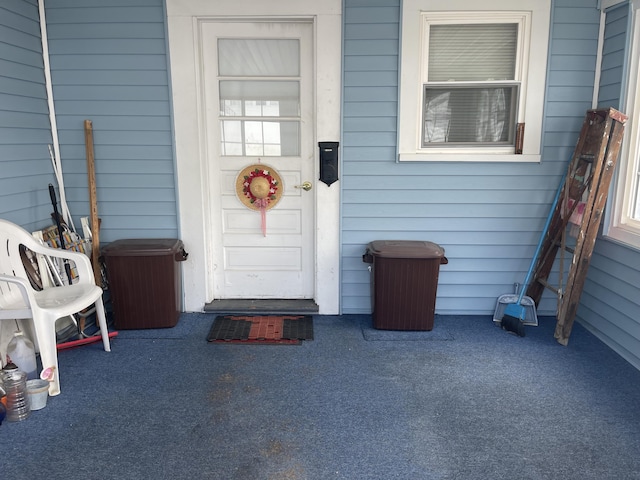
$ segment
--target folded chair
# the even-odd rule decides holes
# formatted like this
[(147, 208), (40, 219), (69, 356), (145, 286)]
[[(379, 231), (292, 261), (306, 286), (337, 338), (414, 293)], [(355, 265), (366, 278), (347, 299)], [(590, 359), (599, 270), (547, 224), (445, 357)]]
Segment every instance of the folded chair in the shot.
[[(96, 285), (90, 260), (85, 254), (66, 250), (51, 248), (40, 243), (28, 232), (19, 226), (0, 218), (0, 319), (32, 319), (43, 369), (55, 366), (48, 393), (52, 396), (59, 395), (60, 389), (55, 323), (57, 319), (79, 312), (94, 304), (105, 352), (110, 350), (110, 343), (102, 297), (102, 289)], [(53, 259), (60, 258), (73, 263), (78, 275), (77, 282), (70, 285), (57, 286), (38, 290), (33, 288), (25, 269), (20, 252), (21, 245), (37, 254), (48, 256)]]

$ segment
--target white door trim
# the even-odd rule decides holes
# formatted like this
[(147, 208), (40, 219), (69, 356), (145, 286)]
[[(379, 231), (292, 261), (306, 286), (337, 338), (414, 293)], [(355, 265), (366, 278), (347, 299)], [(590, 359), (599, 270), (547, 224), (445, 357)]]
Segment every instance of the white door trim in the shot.
[[(341, 35), (341, 0), (283, 0), (276, 2), (265, 2), (258, 0), (167, 0), (167, 9), (176, 155), (176, 169), (179, 200), (180, 236), (190, 257), (183, 265), (184, 307), (186, 311), (202, 311), (204, 304), (213, 299), (213, 258), (209, 242), (211, 227), (209, 223), (211, 208), (207, 195), (206, 142), (198, 133), (203, 122), (203, 113), (198, 103), (200, 82), (198, 50), (198, 18), (226, 16), (251, 20), (260, 17), (307, 20), (312, 19), (314, 24), (316, 141), (340, 141)], [(318, 181), (313, 191), (316, 196), (315, 261), (315, 300), (322, 314), (339, 314), (339, 223), (340, 181), (329, 187)], [(252, 12), (251, 17), (241, 17), (244, 12)], [(316, 149), (316, 179), (319, 172)]]

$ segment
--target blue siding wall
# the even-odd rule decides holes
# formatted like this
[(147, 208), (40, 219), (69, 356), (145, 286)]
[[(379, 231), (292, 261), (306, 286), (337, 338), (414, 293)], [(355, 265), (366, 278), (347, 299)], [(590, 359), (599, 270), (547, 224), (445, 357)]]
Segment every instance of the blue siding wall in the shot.
[(605, 107), (610, 106), (617, 109), (621, 108), (620, 104), (625, 63), (629, 17), (629, 8), (628, 4), (622, 4), (611, 9), (606, 12), (603, 52), (600, 83), (598, 93), (598, 105)]
[[(442, 314), (491, 314), (499, 295), (512, 292), (514, 282), (523, 282), (558, 184), (573, 151), (585, 112), (591, 106), (596, 58), (599, 18), (596, 0), (559, 0), (553, 3), (547, 98), (544, 123), (542, 164), (470, 164), (396, 163), (396, 138), (400, 1), (396, 0), (344, 0), (344, 91), (342, 203), (342, 309), (344, 313), (367, 313), (371, 310), (369, 274), (361, 258), (367, 242), (378, 239), (417, 239), (434, 241), (445, 248), (450, 264), (441, 266), (436, 311)], [(545, 294), (540, 306), (540, 314), (555, 314), (556, 302), (554, 295)]]
[(22, 225), (29, 230), (34, 230), (50, 223), (51, 206), (47, 185), (55, 179), (47, 147), (52, 142), (51, 138), (45, 87), (37, 0), (3, 0), (0, 4), (0, 217)]
[[(636, 367), (640, 369), (640, 318), (638, 314), (640, 310), (640, 252), (620, 245), (603, 238), (598, 238), (578, 312), (578, 319), (588, 328)], [(602, 74), (599, 95), (599, 103), (603, 106), (619, 107), (624, 72), (623, 67), (627, 54), (626, 46), (629, 18), (628, 4), (607, 11)]]
[(87, 172), (83, 125), (85, 118), (93, 121), (98, 210), (102, 222), (101, 241), (108, 242), (120, 238), (145, 237), (177, 237), (177, 212), (171, 125), (171, 117), (163, 0), (45, 0), (55, 104), (68, 203), (74, 218), (89, 215)]

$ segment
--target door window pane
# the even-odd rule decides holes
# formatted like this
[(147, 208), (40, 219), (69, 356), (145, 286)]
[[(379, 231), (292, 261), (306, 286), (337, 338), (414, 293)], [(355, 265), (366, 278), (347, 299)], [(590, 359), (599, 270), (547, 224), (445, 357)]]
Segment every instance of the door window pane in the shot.
[(299, 140), (300, 134), (298, 121), (266, 121), (244, 120), (221, 120), (221, 141), (222, 155), (229, 156), (299, 156)]
[(243, 146), (242, 121), (235, 121), (227, 120), (221, 122), (221, 137), (222, 155), (235, 156), (239, 156), (243, 155)]
[(298, 81), (266, 81), (224, 80), (219, 82), (220, 96), (221, 116), (262, 116), (285, 117), (300, 117), (300, 87)]
[(251, 76), (255, 77), (282, 76), (296, 77), (300, 75), (300, 48), (299, 41), (294, 39), (218, 39), (219, 76)]
[(300, 59), (299, 40), (285, 39), (218, 39), (219, 74), (219, 95), (221, 134), (221, 150), (223, 155), (240, 156), (300, 156)]

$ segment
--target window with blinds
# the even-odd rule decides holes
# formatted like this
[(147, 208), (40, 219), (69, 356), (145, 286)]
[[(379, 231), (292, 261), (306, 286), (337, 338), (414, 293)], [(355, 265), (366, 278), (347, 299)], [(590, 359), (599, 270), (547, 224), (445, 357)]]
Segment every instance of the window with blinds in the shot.
[(403, 0), (400, 64), (397, 149), (398, 161), (463, 162), (541, 162), (544, 106), (551, 10), (551, 0), (446, 0)]
[(425, 26), (425, 59), (423, 71), (422, 130), (422, 147), (501, 146), (514, 144), (521, 82), (519, 77), (518, 52), (519, 23), (507, 23), (431, 24), (427, 18)]

